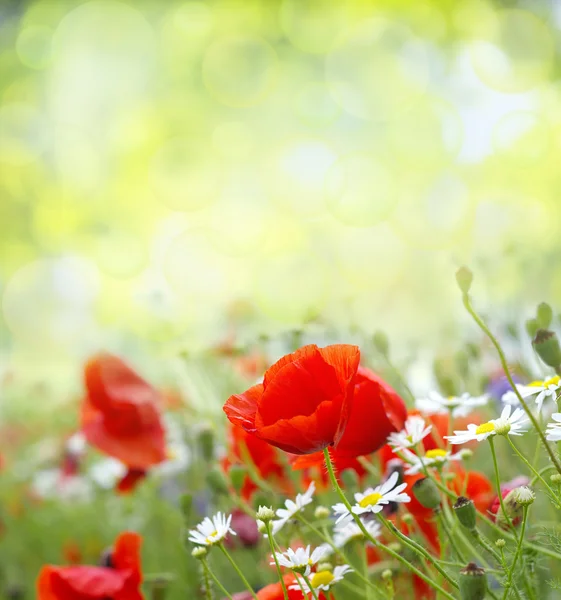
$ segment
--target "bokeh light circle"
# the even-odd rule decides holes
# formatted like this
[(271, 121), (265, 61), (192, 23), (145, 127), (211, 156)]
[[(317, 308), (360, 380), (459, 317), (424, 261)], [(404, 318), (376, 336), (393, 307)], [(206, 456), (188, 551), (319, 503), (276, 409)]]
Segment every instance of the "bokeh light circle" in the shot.
[(229, 106), (240, 107), (255, 105), (262, 101), (271, 89), (275, 78), (277, 62), (276, 54), (271, 45), (261, 38), (244, 36), (217, 39), (209, 48), (205, 55), (202, 68), (204, 84), (213, 97), (220, 102)]
[(386, 218), (394, 208), (397, 203), (397, 187), (395, 183), (396, 174), (391, 169), (388, 164), (372, 153), (364, 152), (357, 152), (341, 157), (326, 174), (325, 187), (328, 208), (333, 215), (344, 224), (356, 227), (369, 227)]

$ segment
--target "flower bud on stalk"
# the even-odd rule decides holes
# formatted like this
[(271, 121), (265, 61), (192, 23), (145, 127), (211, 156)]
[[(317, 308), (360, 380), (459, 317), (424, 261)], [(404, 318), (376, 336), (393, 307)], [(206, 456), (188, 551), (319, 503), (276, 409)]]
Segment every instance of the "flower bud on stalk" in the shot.
[(321, 520), (329, 518), (330, 514), (330, 510), (327, 507), (323, 506), (319, 506), (315, 509), (314, 516), (316, 519)]
[(479, 567), (474, 563), (469, 563), (465, 568), (460, 571), (458, 580), (461, 600), (484, 600), (487, 592), (487, 578), (484, 569)]
[(469, 293), (473, 279), (473, 273), (468, 267), (462, 266), (457, 270), (456, 275), (456, 280), (459, 287), (461, 291), (465, 294)]
[(256, 519), (261, 521), (265, 523), (269, 522), (275, 518), (275, 513), (271, 507), (264, 506), (260, 506), (256, 513)]
[(506, 515), (504, 514), (501, 506), (499, 506), (496, 515), (496, 523), (500, 526), (504, 528), (508, 527), (508, 520), (515, 526), (519, 524), (521, 520), (523, 511), (523, 506), (517, 502), (518, 494), (517, 492), (518, 488), (515, 489), (509, 492), (503, 499)]
[(539, 328), (532, 342), (534, 348), (543, 362), (549, 366), (556, 368), (561, 365), (561, 350), (557, 336), (554, 332)]
[(412, 490), (415, 497), (423, 507), (430, 509), (437, 510), (439, 509), (441, 502), (441, 496), (437, 486), (430, 478), (423, 478), (416, 481), (412, 486)]
[(475, 530), (476, 526), (476, 511), (475, 506), (472, 500), (461, 495), (453, 506), (455, 514), (462, 526), (471, 531)]
[(550, 305), (544, 302), (543, 302), (538, 305), (537, 310), (536, 320), (540, 328), (545, 329), (549, 328), (551, 324), (553, 317), (553, 313), (552, 309)]

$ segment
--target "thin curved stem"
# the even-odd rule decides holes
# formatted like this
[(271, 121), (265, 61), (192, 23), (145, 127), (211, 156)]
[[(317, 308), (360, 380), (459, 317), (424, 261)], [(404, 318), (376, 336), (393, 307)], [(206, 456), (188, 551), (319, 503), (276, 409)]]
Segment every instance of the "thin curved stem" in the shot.
[(493, 436), (489, 436), (488, 439), (490, 445), (494, 468), (496, 480), (496, 484), (497, 492), (503, 517), (504, 517), (508, 525), (512, 530), (515, 538), (518, 540), (518, 536), (510, 517), (507, 513), (502, 494), (501, 489), (500, 480), (500, 476), (494, 443)]
[(255, 592), (238, 566), (231, 556), (222, 543), (217, 545), (226, 557), (236, 572), (254, 599), (255, 600), (259, 600)]
[(503, 600), (507, 599), (509, 592), (511, 588), (514, 575), (515, 568), (522, 551), (523, 542), (527, 519), (528, 509), (528, 505), (523, 507), (523, 514), (521, 530), (516, 551), (509, 571), (507, 583), (505, 586), (505, 590), (503, 596)]
[(211, 577), (221, 591), (229, 600), (233, 600), (232, 595), (228, 593), (228, 592), (211, 570), (206, 560), (204, 557), (201, 561), (207, 575)]
[(310, 581), (309, 576), (308, 578), (305, 574), (301, 574), (308, 587), (314, 599), (315, 600), (319, 600), (318, 596)]

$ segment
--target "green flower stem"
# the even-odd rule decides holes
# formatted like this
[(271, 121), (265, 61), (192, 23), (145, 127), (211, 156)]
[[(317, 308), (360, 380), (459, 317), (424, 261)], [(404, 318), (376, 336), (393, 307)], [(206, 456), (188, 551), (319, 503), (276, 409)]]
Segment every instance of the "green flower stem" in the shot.
[(503, 596), (503, 600), (506, 600), (509, 594), (511, 588), (514, 575), (515, 568), (522, 551), (525, 530), (528, 512), (528, 507), (527, 505), (523, 507), (523, 514), (521, 530), (516, 551), (511, 565), (509, 570), (507, 582)]
[[(518, 449), (508, 435), (504, 437), (506, 437), (510, 445), (515, 452), (518, 456), (524, 463), (534, 474), (535, 478), (539, 479), (543, 484), (553, 499), (556, 500), (557, 496), (546, 481), (534, 467), (530, 463)], [(556, 508), (561, 508), (558, 503)]]
[(378, 516), (381, 521), (392, 534), (403, 542), (407, 546), (408, 546), (418, 554), (420, 554), (428, 563), (433, 565), (436, 570), (443, 576), (445, 580), (449, 582), (453, 587), (458, 588), (457, 582), (438, 564), (438, 560), (435, 558), (419, 544), (398, 530), (392, 522), (383, 517), (381, 513), (378, 513)]
[[(362, 560), (363, 577), (366, 579), (369, 579), (368, 564), (368, 557), (367, 548), (366, 544), (363, 544), (360, 554), (361, 554)], [(371, 600), (371, 588), (367, 585), (365, 592), (366, 592), (365, 596), (366, 600)]]
[(276, 554), (276, 551), (270, 524), (270, 521), (266, 521), (265, 525), (267, 536), (275, 564), (283, 592), (284, 600), (289, 600), (288, 593), (280, 567)]
[(533, 477), (530, 483), (530, 487), (531, 486), (535, 485), (536, 481), (543, 476), (543, 474), (547, 472), (556, 468), (552, 465), (547, 465), (538, 471), (536, 476)]
[(501, 556), (483, 534), (480, 533), (479, 530), (476, 529), (472, 531), (472, 535), (475, 541), (491, 555), (498, 564), (502, 566), (503, 562)]
[(496, 487), (501, 509), (504, 517), (509, 527), (512, 529), (515, 539), (518, 540), (518, 536), (515, 528), (511, 520), (509, 515), (507, 514), (502, 495), (500, 483), (500, 476), (494, 443), (494, 436), (492, 435), (487, 438), (489, 442), (493, 461), (494, 469), (496, 480)]
[(498, 341), (472, 307), (468, 293), (462, 293), (462, 300), (465, 308), (480, 328), (488, 337), (497, 351), (503, 369), (506, 377), (520, 403), (538, 434), (557, 472), (561, 474), (561, 465), (554, 451), (549, 444), (535, 417), (525, 401), (512, 378), (505, 355)]
[(255, 600), (259, 600), (256, 594), (244, 575), (236, 563), (231, 556), (222, 543), (221, 542), (218, 546), (230, 563), (254, 599)]
[(304, 574), (302, 574), (302, 577), (308, 586), (314, 599), (315, 600), (319, 600), (318, 596), (316, 592), (311, 583), (310, 579)]
[(206, 600), (213, 600), (209, 574), (208, 569), (203, 567), (204, 582), (205, 588), (205, 592)]
[(214, 574), (210, 568), (206, 559), (202, 557), (201, 561), (206, 574), (211, 577), (221, 591), (229, 600), (233, 600), (232, 597), (224, 587), (219, 580)]
[(381, 544), (369, 534), (361, 520), (358, 516), (352, 512), (352, 507), (339, 485), (336, 478), (330, 456), (328, 450), (324, 448), (324, 454), (326, 465), (329, 475), (332, 484), (343, 503), (352, 516), (366, 538), (378, 548), (389, 554), (398, 561), (442, 595), (449, 600), (455, 600), (453, 596), (428, 577), (398, 553), (387, 547)]

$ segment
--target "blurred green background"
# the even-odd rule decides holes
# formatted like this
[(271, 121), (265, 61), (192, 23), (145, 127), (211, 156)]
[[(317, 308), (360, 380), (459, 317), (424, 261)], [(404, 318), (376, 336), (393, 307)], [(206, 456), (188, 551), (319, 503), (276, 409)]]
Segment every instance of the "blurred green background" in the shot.
[(0, 11), (0, 236), (1, 346), (5, 370), (26, 370), (29, 377), (66, 382), (86, 355), (102, 346), (125, 354), (146, 353), (163, 359), (186, 349), (195, 354), (232, 337), (242, 342), (319, 321), (339, 331), (385, 329), (396, 343), (435, 346), (456, 333), (462, 313), (452, 273), (463, 262), (474, 268), (479, 305), (507, 318), (544, 299), (558, 305), (561, 298), (560, 243), (561, 89), (559, 85), (560, 4), (553, 2), (302, 0), (84, 2), (52, 0), (2, 3)]

